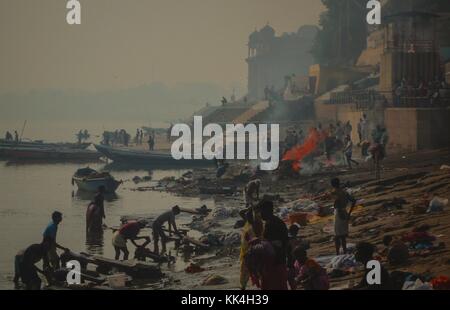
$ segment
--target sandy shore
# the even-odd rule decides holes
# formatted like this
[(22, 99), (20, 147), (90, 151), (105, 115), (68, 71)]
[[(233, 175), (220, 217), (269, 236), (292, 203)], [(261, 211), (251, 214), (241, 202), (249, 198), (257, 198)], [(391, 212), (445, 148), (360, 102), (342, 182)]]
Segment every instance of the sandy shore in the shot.
[[(382, 179), (377, 181), (369, 164), (363, 164), (358, 169), (349, 170), (342, 167), (330, 168), (310, 176), (302, 176), (297, 179), (287, 179), (279, 180), (270, 175), (263, 177), (262, 194), (281, 195), (276, 204), (278, 211), (299, 198), (308, 198), (323, 206), (330, 206), (332, 202), (326, 193), (329, 189), (329, 178), (336, 176), (353, 191), (356, 198), (362, 201), (352, 216), (352, 223), (348, 243), (355, 244), (360, 241), (367, 241), (377, 245), (377, 249), (382, 249), (382, 239), (385, 234), (400, 236), (419, 226), (426, 224), (430, 227), (429, 232), (437, 237), (439, 243), (450, 244), (450, 215), (449, 206), (439, 213), (424, 213), (424, 197), (430, 194), (445, 198), (450, 198), (450, 170), (444, 166), (450, 164), (450, 149), (389, 156), (383, 164)], [(190, 259), (206, 270), (192, 274), (186, 272), (181, 268), (165, 273), (168, 277), (160, 287), (166, 289), (239, 289), (239, 244), (228, 246), (218, 247), (201, 256)], [(233, 178), (238, 171), (238, 167), (233, 168), (220, 180), (215, 179), (214, 171), (205, 169), (194, 170), (189, 179), (177, 180), (165, 184), (165, 189), (180, 195), (198, 195), (199, 185), (205, 183), (211, 186), (228, 186), (234, 183), (238, 188), (234, 195), (214, 195), (216, 208), (230, 210), (241, 209), (243, 205), (242, 188), (246, 182), (238, 182)], [(443, 275), (450, 276), (450, 249), (446, 247), (437, 250), (412, 253), (407, 264), (399, 266), (390, 266), (387, 262), (383, 261), (385, 267), (391, 272), (395, 270), (435, 276)], [(330, 256), (334, 254), (334, 245), (331, 227), (333, 222), (333, 216), (312, 217), (307, 226), (301, 228), (299, 235), (310, 242), (311, 247), (308, 253), (310, 257)], [(225, 218), (215, 217), (213, 212), (201, 222), (202, 233), (219, 232), (223, 234), (240, 233), (240, 229), (232, 228), (239, 218), (235, 212)], [(354, 270), (349, 275), (331, 278), (332, 290), (346, 287), (351, 279), (361, 279), (361, 271)], [(215, 285), (205, 286), (201, 283), (210, 275), (218, 275), (226, 279), (226, 283)]]

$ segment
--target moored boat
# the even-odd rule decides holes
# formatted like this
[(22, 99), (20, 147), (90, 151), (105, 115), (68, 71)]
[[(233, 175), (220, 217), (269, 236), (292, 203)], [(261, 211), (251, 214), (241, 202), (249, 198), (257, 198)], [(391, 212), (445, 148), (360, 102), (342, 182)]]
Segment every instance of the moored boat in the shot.
[(0, 146), (0, 157), (3, 158), (15, 161), (30, 160), (57, 161), (74, 161), (87, 162), (98, 161), (102, 155), (98, 152), (89, 150), (81, 149), (72, 149), (61, 147), (10, 147)]
[(199, 165), (203, 166), (212, 164), (212, 160), (200, 159), (191, 159), (193, 160), (185, 159), (177, 160), (173, 158), (170, 152), (156, 151), (150, 151), (126, 149), (118, 149), (103, 145), (97, 145), (96, 143), (95, 148), (106, 157), (116, 163), (120, 163), (132, 165), (164, 166), (194, 166)]
[(92, 192), (96, 192), (102, 185), (107, 193), (114, 193), (119, 186), (123, 182), (115, 180), (108, 172), (98, 172), (95, 170), (88, 167), (86, 168), (78, 169), (75, 173), (72, 178), (72, 184), (76, 184), (79, 190), (83, 191)]
[(42, 148), (49, 147), (47, 148), (61, 147), (71, 149), (84, 149), (88, 148), (91, 144), (92, 143), (70, 143), (66, 142), (56, 143), (48, 143), (41, 140), (31, 141), (21, 141), (17, 142), (13, 140), (13, 141), (10, 140), (0, 139), (0, 147), (14, 147), (12, 148), (23, 147)]

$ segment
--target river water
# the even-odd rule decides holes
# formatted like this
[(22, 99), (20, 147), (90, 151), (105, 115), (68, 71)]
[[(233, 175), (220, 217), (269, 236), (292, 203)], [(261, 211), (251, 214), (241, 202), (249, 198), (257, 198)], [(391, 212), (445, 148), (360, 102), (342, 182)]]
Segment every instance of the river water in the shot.
[[(90, 240), (86, 238), (85, 225), (85, 216), (86, 208), (92, 197), (78, 192), (76, 186), (71, 185), (71, 177), (76, 170), (87, 166), (83, 164), (56, 164), (46, 163), (12, 164), (0, 160), (0, 225), (1, 229), (0, 248), (0, 289), (13, 289), (12, 279), (14, 274), (14, 256), (20, 250), (32, 244), (41, 242), (43, 231), (51, 219), (51, 213), (56, 210), (63, 212), (63, 222), (59, 225), (58, 242), (76, 252), (85, 252), (103, 255), (107, 257), (114, 257), (114, 251), (111, 242), (112, 234), (111, 230), (106, 230), (101, 240)], [(133, 190), (140, 186), (151, 186), (152, 182), (136, 184), (130, 180), (135, 176), (146, 176), (151, 172), (153, 183), (166, 176), (180, 177), (187, 170), (155, 170), (150, 172), (143, 170), (123, 170), (117, 171), (113, 169), (111, 173), (116, 179), (125, 181), (117, 191), (115, 197), (109, 197), (105, 202), (106, 224), (110, 226), (119, 226), (121, 216), (125, 215), (144, 214), (157, 215), (177, 204), (184, 207), (193, 208), (206, 204), (210, 208), (214, 202), (210, 200), (202, 201), (198, 198), (191, 198), (179, 197), (165, 192), (147, 191), (137, 191)], [(29, 132), (28, 136), (53, 141), (66, 141), (73, 140), (74, 130), (65, 127), (58, 131), (59, 124), (54, 124), (37, 136)], [(190, 221), (191, 215), (182, 214), (176, 218), (181, 223)], [(99, 170), (105, 167), (104, 163), (90, 164), (90, 167)], [(80, 128), (93, 128), (87, 125)], [(134, 127), (130, 125), (130, 133)], [(102, 132), (92, 132), (97, 135)], [(136, 124), (136, 128), (143, 124)], [(110, 128), (122, 128), (118, 126)]]

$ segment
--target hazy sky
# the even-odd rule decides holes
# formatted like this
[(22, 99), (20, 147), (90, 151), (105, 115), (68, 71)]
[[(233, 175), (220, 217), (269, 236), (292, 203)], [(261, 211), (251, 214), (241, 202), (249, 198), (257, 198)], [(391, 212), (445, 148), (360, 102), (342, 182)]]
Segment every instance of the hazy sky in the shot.
[(170, 84), (188, 82), (212, 82), (228, 88), (235, 83), (246, 86), (247, 67), (245, 62), (248, 36), (256, 27), (260, 28), (268, 22), (275, 28), (278, 34), (296, 31), (303, 24), (317, 24), (320, 13), (323, 9), (320, 0), (80, 0), (82, 7), (82, 25), (69, 26), (66, 22), (66, 0), (0, 0), (0, 92), (10, 92), (46, 89), (69, 89), (100, 90), (121, 89), (158, 81)]

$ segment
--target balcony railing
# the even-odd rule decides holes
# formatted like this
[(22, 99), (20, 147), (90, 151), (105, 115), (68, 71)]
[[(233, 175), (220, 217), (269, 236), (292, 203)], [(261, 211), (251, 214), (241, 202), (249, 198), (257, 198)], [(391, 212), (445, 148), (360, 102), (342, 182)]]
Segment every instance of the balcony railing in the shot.
[[(396, 95), (395, 92), (381, 92), (372, 90), (354, 91), (350, 91), (331, 93), (330, 99), (326, 104), (333, 104), (337, 105), (348, 104), (352, 104), (354, 109), (361, 111), (372, 109), (377, 104), (381, 104), (386, 107), (450, 107), (450, 88), (443, 88), (426, 93), (425, 95), (423, 90), (415, 89), (405, 92), (400, 95)], [(437, 91), (439, 95), (436, 94)]]
[(379, 92), (372, 90), (362, 90), (358, 91), (350, 91), (331, 93), (330, 96), (329, 104), (352, 104), (356, 105), (356, 110), (366, 110), (371, 108), (377, 103), (383, 102), (385, 99), (384, 95)]
[(424, 52), (430, 52), (437, 51), (438, 47), (435, 41), (429, 40), (405, 40), (407, 41), (401, 40), (403, 41), (387, 41), (385, 45), (385, 50), (405, 52), (407, 53)]

